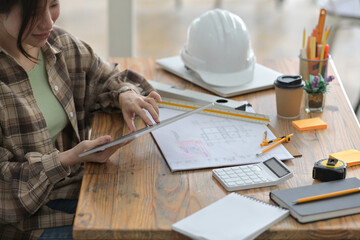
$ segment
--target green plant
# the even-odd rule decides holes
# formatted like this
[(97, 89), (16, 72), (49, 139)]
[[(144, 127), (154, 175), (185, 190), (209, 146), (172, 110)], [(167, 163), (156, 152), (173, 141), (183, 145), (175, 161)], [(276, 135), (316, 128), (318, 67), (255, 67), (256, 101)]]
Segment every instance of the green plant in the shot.
[(309, 80), (305, 81), (305, 83), (304, 90), (308, 93), (316, 94), (317, 93), (325, 93), (330, 82), (336, 78), (332, 75), (328, 76), (325, 80), (321, 75), (317, 76), (311, 75), (310, 76)]

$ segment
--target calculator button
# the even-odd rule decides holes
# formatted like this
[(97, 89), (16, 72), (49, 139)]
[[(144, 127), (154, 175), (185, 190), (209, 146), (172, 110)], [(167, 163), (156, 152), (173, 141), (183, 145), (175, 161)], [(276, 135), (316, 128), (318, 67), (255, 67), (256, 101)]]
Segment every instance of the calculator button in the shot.
[(258, 166), (253, 166), (254, 168), (253, 167), (254, 171), (260, 172), (258, 171), (261, 171), (261, 168)]

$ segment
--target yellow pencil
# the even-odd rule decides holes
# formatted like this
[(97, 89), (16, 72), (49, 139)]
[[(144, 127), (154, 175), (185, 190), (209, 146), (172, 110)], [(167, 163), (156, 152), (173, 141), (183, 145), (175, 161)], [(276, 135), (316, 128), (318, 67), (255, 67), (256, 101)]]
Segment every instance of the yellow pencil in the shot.
[(325, 43), (326, 35), (325, 37), (326, 33), (324, 36), (324, 38), (322, 44), (321, 48), (322, 47), (320, 56), (319, 69), (319, 74), (322, 74), (322, 67), (323, 63), (321, 61), (323, 60), (324, 56), (325, 45), (326, 41)]
[(327, 28), (325, 35), (326, 33), (325, 37), (325, 41), (327, 41), (327, 39), (331, 31), (331, 26), (328, 30)]
[(302, 48), (305, 49), (305, 43), (306, 35), (306, 31), (304, 27), (303, 35)]
[(296, 204), (304, 203), (308, 202), (313, 201), (330, 198), (344, 195), (353, 193), (360, 192), (360, 187), (356, 188), (355, 188), (339, 191), (330, 193), (308, 197), (302, 198), (295, 201), (293, 202)]

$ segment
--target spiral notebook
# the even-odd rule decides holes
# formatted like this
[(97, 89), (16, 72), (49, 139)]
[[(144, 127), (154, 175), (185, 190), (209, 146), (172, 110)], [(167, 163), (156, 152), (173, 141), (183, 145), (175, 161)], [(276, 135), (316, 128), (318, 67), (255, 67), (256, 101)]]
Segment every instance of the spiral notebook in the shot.
[(172, 229), (193, 239), (214, 239), (231, 240), (246, 239), (244, 240), (254, 239), (273, 225), (282, 220), (289, 215), (289, 211), (285, 209), (269, 204), (247, 196), (236, 193), (232, 193), (219, 200), (191, 215), (173, 224)]

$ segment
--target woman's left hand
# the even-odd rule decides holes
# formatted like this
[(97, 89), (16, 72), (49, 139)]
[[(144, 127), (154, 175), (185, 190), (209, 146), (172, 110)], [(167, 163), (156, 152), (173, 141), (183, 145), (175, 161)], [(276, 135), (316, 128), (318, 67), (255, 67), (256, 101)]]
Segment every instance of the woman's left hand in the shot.
[(160, 122), (159, 117), (159, 110), (156, 102), (161, 102), (161, 96), (157, 92), (153, 91), (147, 96), (140, 95), (133, 91), (129, 91), (119, 94), (119, 105), (122, 111), (123, 116), (126, 123), (129, 128), (130, 128), (131, 132), (135, 131), (136, 129), (134, 122), (135, 114), (139, 115), (144, 121), (148, 125), (153, 125), (152, 121), (149, 118), (146, 113), (143, 109), (146, 109), (150, 114), (155, 122), (158, 123)]

